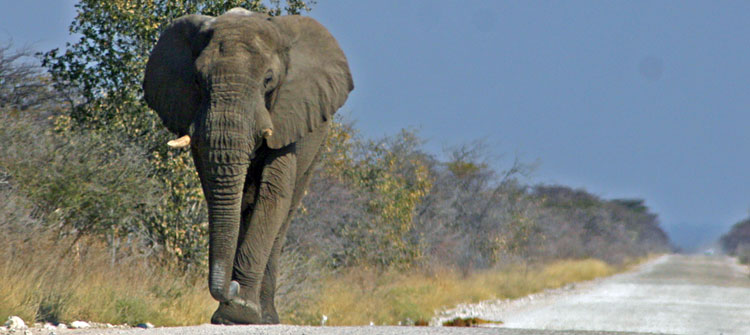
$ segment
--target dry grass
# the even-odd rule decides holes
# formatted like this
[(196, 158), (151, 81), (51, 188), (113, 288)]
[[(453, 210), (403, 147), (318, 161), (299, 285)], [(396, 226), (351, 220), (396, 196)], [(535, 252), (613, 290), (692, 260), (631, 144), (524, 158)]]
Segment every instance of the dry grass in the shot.
[[(0, 238), (0, 257), (0, 320), (16, 314), (26, 320), (61, 322), (84, 320), (115, 324), (149, 322), (161, 326), (191, 325), (207, 323), (216, 305), (209, 295), (204, 276), (186, 276), (136, 260), (111, 265), (106, 248), (94, 244), (80, 250), (66, 253), (69, 243), (40, 238), (22, 240), (7, 235)], [(599, 260), (569, 260), (536, 267), (512, 267), (475, 273), (464, 277), (457, 271), (443, 270), (427, 273), (414, 271), (409, 273), (384, 272), (363, 268), (354, 268), (335, 274), (330, 273), (309, 279), (317, 289), (284, 313), (281, 318), (285, 323), (320, 324), (323, 314), (328, 317), (327, 325), (346, 325), (411, 323), (429, 320), (436, 310), (458, 304), (496, 298), (515, 298), (546, 289), (609, 275), (619, 270)]]
[(418, 273), (405, 274), (392, 272), (384, 273), (363, 269), (353, 269), (345, 273), (325, 278), (325, 288), (306, 313), (301, 311), (296, 315), (305, 317), (289, 320), (295, 323), (319, 323), (323, 315), (328, 316), (327, 325), (340, 325), (385, 324), (411, 323), (428, 320), (433, 316), (436, 310), (462, 303), (468, 303), (497, 298), (516, 298), (546, 289), (560, 287), (569, 283), (584, 281), (613, 274), (617, 269), (599, 260), (590, 259), (561, 261), (536, 268), (512, 267), (500, 270), (490, 270), (463, 277), (458, 272), (447, 270), (438, 271), (432, 274)]
[(209, 294), (204, 279), (173, 275), (172, 270), (155, 268), (144, 261), (123, 262), (112, 266), (106, 250), (95, 245), (66, 253), (70, 244), (65, 242), (54, 243), (51, 239), (37, 238), (26, 240), (12, 240), (7, 237), (0, 239), (4, 247), (0, 252), (0, 318), (4, 320), (8, 315), (17, 315), (28, 321), (68, 322), (75, 320), (86, 320), (114, 324), (150, 322), (157, 325), (170, 326), (206, 323), (216, 306)]

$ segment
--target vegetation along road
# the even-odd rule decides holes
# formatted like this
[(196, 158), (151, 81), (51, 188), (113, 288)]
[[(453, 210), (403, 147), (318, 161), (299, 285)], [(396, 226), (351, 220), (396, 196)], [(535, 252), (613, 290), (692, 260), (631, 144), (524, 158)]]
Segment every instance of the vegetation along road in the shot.
[[(639, 334), (643, 333), (678, 334), (750, 334), (750, 279), (746, 268), (737, 264), (733, 258), (706, 256), (666, 255), (649, 262), (630, 272), (566, 289), (514, 301), (487, 302), (475, 305), (462, 306), (442, 317), (446, 318), (470, 315), (491, 320), (502, 320), (505, 324), (479, 329), (445, 327), (437, 328), (411, 327), (351, 327), (239, 326), (233, 327), (204, 325), (193, 327), (126, 330), (111, 330), (108, 334), (334, 334), (585, 334)], [(101, 334), (104, 330), (81, 331), (81, 334)]]

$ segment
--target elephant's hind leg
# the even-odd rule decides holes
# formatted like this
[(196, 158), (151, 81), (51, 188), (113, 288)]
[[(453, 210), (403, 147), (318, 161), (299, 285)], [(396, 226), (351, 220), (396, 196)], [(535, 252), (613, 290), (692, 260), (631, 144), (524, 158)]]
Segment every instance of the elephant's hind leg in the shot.
[(276, 287), (279, 265), (279, 257), (281, 253), (285, 238), (286, 231), (291, 220), (291, 215), (285, 221), (281, 228), (272, 248), (268, 263), (267, 263), (261, 287), (260, 298), (262, 317), (262, 323), (267, 324), (278, 324), (280, 321), (275, 305), (275, 297)]
[(308, 162), (297, 162), (300, 163), (307, 163), (306, 170), (298, 175), (298, 179), (295, 186), (290, 208), (288, 214), (279, 230), (272, 249), (262, 282), (260, 298), (263, 317), (263, 323), (276, 324), (280, 322), (279, 316), (275, 307), (275, 295), (277, 287), (277, 281), (279, 273), (279, 259), (285, 243), (287, 231), (295, 213), (313, 176), (315, 162), (318, 162), (321, 154), (320, 148), (312, 160)]

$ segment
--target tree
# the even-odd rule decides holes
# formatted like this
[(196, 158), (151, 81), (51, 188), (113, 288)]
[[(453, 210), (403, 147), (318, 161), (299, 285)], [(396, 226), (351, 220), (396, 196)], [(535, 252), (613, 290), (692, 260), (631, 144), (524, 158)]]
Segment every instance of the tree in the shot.
[(50, 79), (37, 65), (30, 62), (24, 62), (24, 60), (33, 56), (32, 52), (26, 49), (14, 49), (11, 42), (0, 47), (0, 109), (22, 111), (33, 109), (37, 110), (44, 109), (52, 111), (59, 107), (59, 94), (49, 86)]
[(720, 244), (725, 252), (731, 255), (737, 255), (749, 247), (750, 247), (750, 218), (746, 218), (732, 226), (730, 231), (720, 237)]
[(316, 235), (315, 241), (326, 241), (315, 248), (327, 250), (331, 265), (335, 267), (357, 264), (375, 265), (380, 267), (399, 266), (405, 267), (412, 264), (421, 257), (418, 240), (414, 238), (414, 217), (416, 208), (430, 189), (432, 181), (425, 163), (426, 155), (419, 150), (421, 141), (413, 131), (404, 130), (396, 135), (377, 140), (365, 140), (360, 138), (349, 124), (337, 122), (333, 125), (328, 138), (320, 172), (313, 180), (309, 191), (314, 194), (304, 199), (302, 210), (309, 215), (297, 217), (289, 236), (300, 245), (307, 245), (304, 239)]
[(523, 247), (533, 242), (529, 236), (536, 232), (535, 223), (526, 212), (532, 205), (525, 196), (525, 187), (519, 184), (518, 178), (528, 174), (534, 168), (515, 159), (510, 167), (503, 171), (495, 171), (491, 165), (492, 159), (487, 146), (482, 140), (450, 148), (446, 153), (447, 161), (442, 162), (435, 160), (431, 167), (434, 185), (422, 204), (418, 207), (417, 224), (423, 233), (423, 243), (430, 250), (426, 253), (445, 263), (459, 267), (465, 273), (476, 268), (482, 268), (494, 265), (502, 258), (508, 256), (525, 256)]
[(314, 1), (296, 0), (272, 0), (265, 3), (260, 0), (80, 0), (76, 6), (77, 15), (70, 27), (70, 33), (82, 35), (78, 42), (67, 44), (65, 50), (55, 49), (39, 55), (43, 65), (49, 72), (56, 87), (61, 91), (68, 92), (76, 103), (71, 109), (56, 120), (57, 129), (61, 131), (85, 129), (108, 135), (121, 136), (145, 149), (153, 166), (152, 178), (167, 186), (171, 192), (151, 215), (146, 224), (157, 244), (163, 245), (168, 253), (189, 264), (205, 262), (207, 228), (206, 212), (197, 175), (187, 151), (169, 151), (164, 144), (171, 137), (161, 125), (159, 118), (144, 103), (141, 84), (148, 55), (158, 38), (161, 29), (178, 17), (191, 13), (218, 15), (233, 7), (243, 7), (252, 11), (265, 12), (271, 15), (294, 14), (309, 10)]

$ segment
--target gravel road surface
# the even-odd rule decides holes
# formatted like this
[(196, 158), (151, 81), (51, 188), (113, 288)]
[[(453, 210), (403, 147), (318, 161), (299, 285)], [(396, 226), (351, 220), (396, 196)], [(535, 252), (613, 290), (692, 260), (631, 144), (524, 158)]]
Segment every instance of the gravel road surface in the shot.
[(490, 328), (398, 327), (365, 326), (361, 327), (259, 326), (218, 326), (206, 325), (191, 327), (119, 330), (113, 329), (92, 329), (75, 331), (74, 334), (186, 334), (190, 335), (209, 334), (385, 334), (483, 334), (517, 335), (535, 334), (558, 335), (635, 334), (750, 334), (750, 279), (746, 268), (736, 264), (735, 259), (719, 256), (701, 256), (667, 255), (642, 265), (634, 271), (513, 301), (490, 301), (479, 304), (461, 306), (446, 312), (434, 321), (457, 316), (475, 316), (492, 320), (502, 320), (504, 324)]
[(634, 271), (580, 285), (574, 289), (558, 290), (514, 301), (498, 301), (460, 307), (452, 311), (454, 315), (476, 315), (486, 319), (504, 321), (503, 328), (520, 328), (525, 329), (622, 331), (648, 333), (689, 334), (750, 334), (750, 280), (746, 267), (738, 265), (734, 259), (721, 256), (706, 256), (666, 255), (643, 265)]

